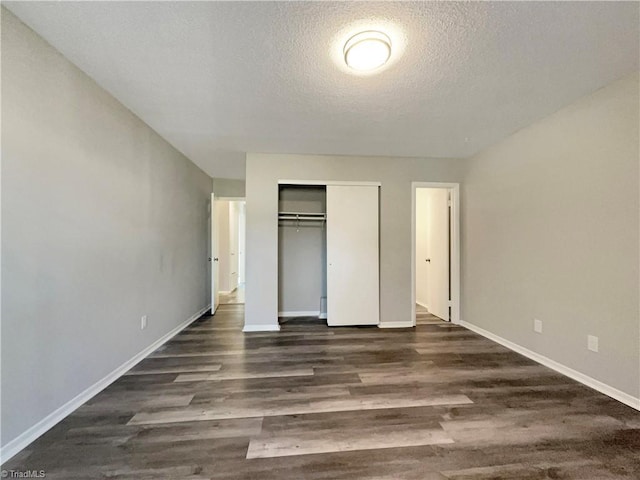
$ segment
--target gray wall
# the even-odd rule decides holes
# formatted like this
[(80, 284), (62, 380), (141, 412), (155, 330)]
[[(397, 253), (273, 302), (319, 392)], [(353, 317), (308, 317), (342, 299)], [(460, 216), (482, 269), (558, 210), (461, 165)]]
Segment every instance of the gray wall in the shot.
[(221, 178), (213, 178), (213, 191), (217, 197), (230, 198), (241, 198), (245, 197), (245, 180)]
[[(639, 161), (638, 76), (634, 75), (610, 85), (519, 132), (472, 159), (463, 186), (464, 203), (462, 225), (462, 319), (636, 397), (640, 397), (639, 266)], [(588, 333), (600, 338), (600, 353), (586, 350)], [(543, 335), (533, 333), (533, 318), (543, 320)]]
[(411, 181), (460, 182), (463, 176), (464, 162), (451, 159), (397, 159), (382, 157), (362, 157), (260, 154), (247, 154), (246, 188), (247, 196), (247, 269), (245, 325), (252, 327), (274, 327), (277, 323), (278, 299), (278, 180), (331, 180), (376, 181), (382, 182), (380, 193), (380, 284), (381, 323), (411, 322)]
[[(2, 445), (7, 443), (134, 356), (208, 304), (207, 255), (207, 211), (212, 182), (210, 178), (6, 10), (2, 9), (2, 372)], [(147, 314), (150, 322), (145, 330), (140, 329), (140, 316)]]
[[(326, 223), (315, 221), (308, 222), (280, 221), (278, 231), (279, 291), (278, 312), (320, 312), (321, 298), (326, 296)], [(326, 188), (295, 188), (285, 186), (280, 189), (279, 202), (279, 210), (285, 212), (308, 212), (315, 213), (326, 212)]]

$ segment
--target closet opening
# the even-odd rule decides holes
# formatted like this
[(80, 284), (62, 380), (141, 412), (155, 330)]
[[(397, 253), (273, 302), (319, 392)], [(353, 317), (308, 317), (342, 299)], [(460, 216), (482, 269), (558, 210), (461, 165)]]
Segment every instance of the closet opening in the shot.
[(310, 181), (278, 181), (278, 315), (280, 323), (324, 325), (335, 327), (379, 325), (379, 196), (380, 184), (376, 182)]
[(294, 185), (280, 184), (279, 188), (278, 211), (278, 315), (280, 323), (295, 324), (301, 323), (326, 325), (327, 313), (327, 276), (326, 195), (327, 189), (325, 185)]

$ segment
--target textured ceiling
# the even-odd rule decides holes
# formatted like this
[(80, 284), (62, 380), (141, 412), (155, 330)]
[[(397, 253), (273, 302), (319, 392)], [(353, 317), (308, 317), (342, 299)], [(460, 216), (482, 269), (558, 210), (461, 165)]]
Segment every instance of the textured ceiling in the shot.
[[(244, 177), (244, 152), (346, 154), (402, 156), (467, 157), (581, 97), (638, 68), (639, 48), (638, 3), (552, 2), (416, 2), (24, 2), (2, 3), (213, 177)], [(391, 36), (395, 51), (389, 64), (376, 75), (355, 76), (341, 63), (340, 47), (355, 30), (380, 26)]]

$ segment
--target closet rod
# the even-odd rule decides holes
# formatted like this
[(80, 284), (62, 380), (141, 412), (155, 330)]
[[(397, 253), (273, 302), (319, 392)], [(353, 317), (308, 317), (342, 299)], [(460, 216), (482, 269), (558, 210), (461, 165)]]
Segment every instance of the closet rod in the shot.
[(321, 217), (325, 217), (326, 215), (325, 213), (321, 212), (316, 213), (314, 212), (279, 212), (278, 215), (281, 216), (308, 216)]
[(287, 221), (288, 220), (292, 221), (299, 220), (310, 220), (319, 221), (323, 221), (326, 219), (323, 217), (315, 217), (305, 216), (299, 215), (301, 216), (279, 216), (279, 220)]

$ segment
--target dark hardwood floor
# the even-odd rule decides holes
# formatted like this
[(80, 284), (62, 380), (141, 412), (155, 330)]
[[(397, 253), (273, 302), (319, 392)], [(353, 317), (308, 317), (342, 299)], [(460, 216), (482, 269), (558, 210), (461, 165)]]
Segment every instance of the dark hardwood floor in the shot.
[(45, 470), (47, 479), (263, 479), (487, 480), (492, 479), (640, 479), (640, 413), (458, 326), (421, 312), (417, 329), (329, 328), (314, 319), (288, 319), (279, 333), (242, 333), (243, 305), (223, 305), (214, 317), (203, 317), (3, 466), (3, 470)]

